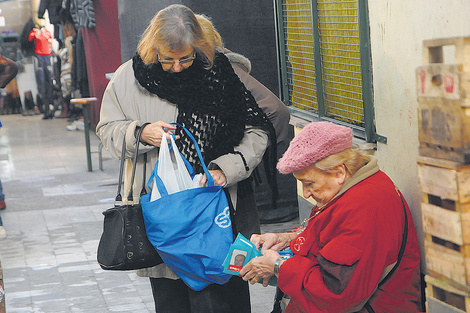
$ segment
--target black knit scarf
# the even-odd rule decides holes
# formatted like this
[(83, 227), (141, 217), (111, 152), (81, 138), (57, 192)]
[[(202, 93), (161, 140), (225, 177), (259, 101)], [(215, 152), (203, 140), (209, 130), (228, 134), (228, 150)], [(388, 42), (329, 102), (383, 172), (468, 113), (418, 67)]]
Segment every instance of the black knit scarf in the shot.
[[(271, 145), (264, 158), (268, 180), (273, 188), (275, 184), (276, 138), (274, 129), (272, 124), (264, 113), (259, 107), (251, 93), (240, 80), (234, 71), (228, 59), (224, 54), (216, 52), (213, 66), (208, 70), (204, 68), (202, 61), (196, 59), (190, 67), (179, 73), (172, 73), (163, 70), (160, 64), (145, 65), (137, 53), (133, 59), (134, 76), (142, 86), (151, 93), (176, 105), (178, 109), (177, 121), (191, 132), (197, 141), (206, 164), (222, 155), (234, 152), (234, 147), (239, 145), (244, 135), (245, 127), (249, 125), (261, 128), (269, 132)], [(181, 137), (177, 142), (180, 151), (190, 163), (197, 173), (201, 173), (202, 169), (193, 144), (190, 139), (179, 127), (175, 133)]]

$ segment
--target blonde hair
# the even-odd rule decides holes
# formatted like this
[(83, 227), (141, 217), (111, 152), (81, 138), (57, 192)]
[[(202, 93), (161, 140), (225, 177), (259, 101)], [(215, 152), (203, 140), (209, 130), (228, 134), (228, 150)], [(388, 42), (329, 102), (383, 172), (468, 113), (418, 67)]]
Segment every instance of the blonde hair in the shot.
[(149, 25), (142, 35), (142, 38), (138, 44), (137, 51), (145, 64), (158, 63), (158, 51), (159, 47), (163, 47), (167, 48), (171, 51), (181, 51), (189, 47), (194, 48), (197, 58), (200, 58), (204, 63), (206, 68), (211, 68), (213, 64), (214, 54), (214, 42), (207, 39), (206, 35), (191, 9), (183, 5), (175, 4), (177, 5), (171, 5), (159, 11), (152, 19)]
[(215, 28), (210, 18), (202, 14), (195, 14), (196, 17), (204, 32), (206, 36), (208, 41), (213, 41), (215, 47), (222, 48), (223, 44), (221, 36), (217, 30)]
[(350, 148), (329, 156), (313, 164), (314, 167), (323, 172), (328, 174), (332, 174), (336, 172), (336, 167), (342, 164), (344, 164), (347, 172), (351, 175), (353, 175), (362, 167), (371, 160), (370, 156), (352, 148)]

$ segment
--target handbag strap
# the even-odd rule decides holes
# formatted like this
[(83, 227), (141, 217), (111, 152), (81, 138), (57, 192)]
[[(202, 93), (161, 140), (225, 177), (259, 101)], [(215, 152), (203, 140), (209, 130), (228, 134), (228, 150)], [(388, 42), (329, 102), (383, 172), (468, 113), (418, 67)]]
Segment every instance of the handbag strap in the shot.
[(122, 202), (121, 189), (122, 184), (123, 176), (124, 163), (126, 146), (125, 135), (124, 137), (121, 152), (120, 166), (120, 170), (118, 184), (118, 188), (117, 195), (115, 199), (115, 206), (118, 206), (117, 202)]
[[(136, 137), (136, 149), (133, 161), (133, 166), (131, 180), (131, 184), (127, 198), (128, 202), (130, 201), (133, 202), (133, 186), (137, 164), (137, 161), (140, 143), (141, 135), (143, 130), (145, 126), (149, 125), (151, 123), (144, 123), (139, 129), (138, 133)], [(145, 167), (144, 169), (144, 176), (145, 174)], [(144, 180), (145, 182), (145, 177)]]
[[(401, 245), (397, 259), (397, 261), (394, 266), (388, 274), (379, 282), (378, 287), (382, 286), (390, 277), (398, 267), (401, 261), (405, 251), (408, 233), (408, 221), (406, 209), (404, 201), (401, 193), (397, 188), (397, 191), (401, 199), (404, 211), (405, 219), (405, 223), (403, 232), (402, 237), (402, 241)], [(368, 300), (364, 306), (369, 313), (371, 313), (375, 312), (371, 306)]]
[(146, 179), (146, 173), (147, 157), (147, 153), (145, 153), (144, 156), (143, 172), (143, 176), (142, 187), (140, 195), (141, 196), (145, 195), (147, 192), (145, 187)]
[(397, 259), (397, 261), (395, 265), (385, 278), (381, 280), (381, 281), (378, 285), (379, 287), (383, 285), (386, 281), (393, 273), (398, 267), (401, 261), (405, 251), (408, 233), (408, 221), (406, 209), (402, 194), (397, 190), (400, 196), (404, 210), (405, 222), (404, 228), (402, 236), (402, 241), (401, 245)]
[[(134, 157), (130, 189), (127, 199), (129, 201), (133, 201), (133, 196), (132, 194), (136, 168), (140, 140), (143, 129), (146, 126), (151, 123), (144, 123), (140, 128), (136, 137), (136, 149)], [(118, 206), (116, 202), (121, 202), (122, 200), (121, 190), (123, 181), (124, 163), (125, 159), (126, 145), (125, 136), (124, 136), (121, 153), (120, 168), (119, 178), (118, 183), (118, 188), (117, 195), (115, 199), (115, 206)], [(147, 155), (145, 152), (144, 157), (144, 167), (143, 180), (145, 183), (146, 177), (146, 167)], [(144, 183), (141, 192), (141, 196), (145, 191), (145, 185)]]

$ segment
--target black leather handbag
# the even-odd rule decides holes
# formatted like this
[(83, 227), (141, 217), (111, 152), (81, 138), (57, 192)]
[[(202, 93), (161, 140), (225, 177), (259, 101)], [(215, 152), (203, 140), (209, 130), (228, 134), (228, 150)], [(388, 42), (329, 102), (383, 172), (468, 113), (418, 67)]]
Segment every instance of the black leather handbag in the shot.
[[(123, 178), (125, 151), (125, 140), (123, 141), (118, 189), (114, 207), (103, 212), (104, 218), (103, 232), (100, 239), (97, 252), (97, 260), (103, 270), (135, 270), (154, 266), (163, 263), (155, 248), (149, 241), (147, 237), (140, 203), (133, 203), (132, 189), (135, 175), (140, 137), (143, 127), (141, 127), (137, 137), (136, 151), (134, 160), (130, 190), (127, 199), (127, 204), (122, 204), (121, 188)], [(145, 187), (145, 165), (144, 166), (143, 184), (141, 195), (146, 194)], [(144, 165), (146, 162), (147, 156), (145, 153), (144, 158)]]

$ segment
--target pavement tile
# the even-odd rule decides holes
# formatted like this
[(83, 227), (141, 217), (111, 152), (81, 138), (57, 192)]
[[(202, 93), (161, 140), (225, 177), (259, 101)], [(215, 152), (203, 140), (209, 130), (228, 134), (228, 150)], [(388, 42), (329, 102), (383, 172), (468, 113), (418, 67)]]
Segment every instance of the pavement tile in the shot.
[[(102, 230), (103, 220), (102, 212), (113, 206), (117, 185), (119, 162), (103, 151), (103, 171), (98, 170), (97, 155), (92, 153), (94, 172), (87, 171), (83, 131), (65, 131), (66, 119), (41, 120), (41, 116), (6, 115), (1, 117), (3, 125), (0, 135), (0, 176), (6, 196), (7, 209), (0, 212), (8, 237), (0, 242), (0, 259), (3, 270), (6, 298), (7, 313), (95, 313), (118, 312), (149, 313), (155, 312), (149, 280), (137, 276), (134, 271), (103, 271), (96, 261), (96, 251)], [(275, 287), (250, 286), (253, 313), (271, 312)], [(262, 225), (263, 232), (289, 230), (298, 225), (298, 220), (286, 223)], [(90, 132), (91, 147), (98, 147), (99, 139)]]

